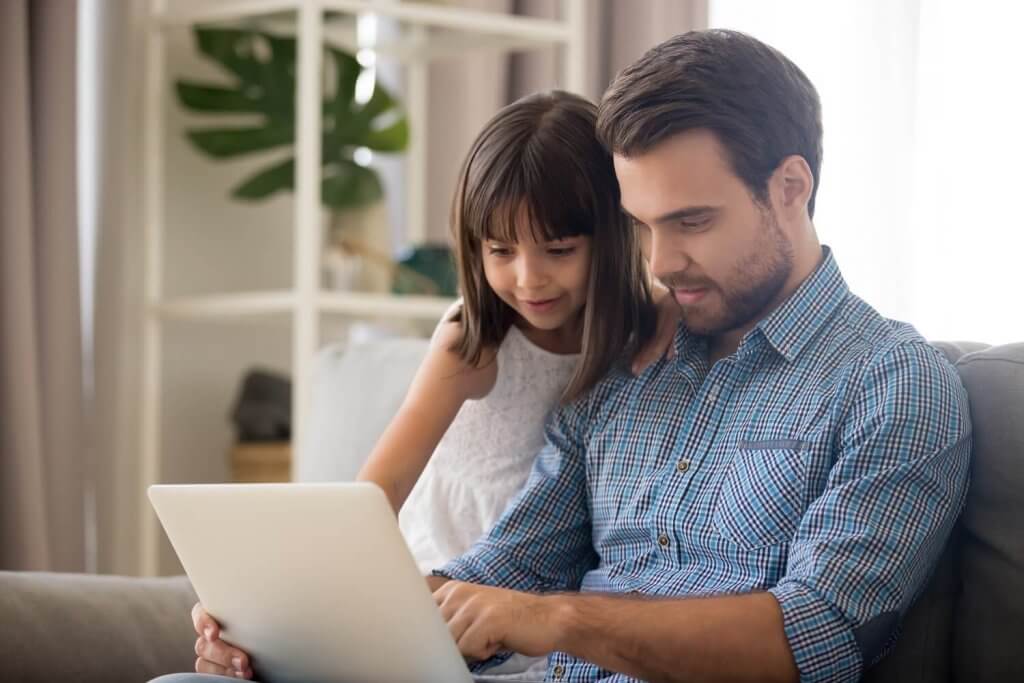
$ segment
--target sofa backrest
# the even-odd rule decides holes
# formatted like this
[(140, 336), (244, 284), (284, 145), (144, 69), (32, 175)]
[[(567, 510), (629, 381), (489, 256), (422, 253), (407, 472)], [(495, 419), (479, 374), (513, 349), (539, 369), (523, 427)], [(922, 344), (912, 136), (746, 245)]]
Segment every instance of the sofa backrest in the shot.
[(902, 635), (893, 652), (869, 672), (864, 680), (874, 683), (974, 683), (1024, 681), (1024, 654), (1017, 650), (1024, 642), (1024, 343), (990, 347), (977, 343), (935, 343), (956, 366), (969, 396), (974, 432), (971, 484), (966, 509), (929, 584), (904, 621)]

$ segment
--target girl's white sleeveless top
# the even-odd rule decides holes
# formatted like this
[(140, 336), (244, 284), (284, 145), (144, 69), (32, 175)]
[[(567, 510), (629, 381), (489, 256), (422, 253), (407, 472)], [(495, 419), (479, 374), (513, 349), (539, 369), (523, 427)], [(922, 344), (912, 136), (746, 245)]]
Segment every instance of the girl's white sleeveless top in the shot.
[(422, 572), (428, 573), (464, 552), (494, 525), (512, 498), (525, 484), (534, 461), (545, 441), (543, 431), (546, 418), (556, 406), (578, 362), (579, 354), (559, 355), (540, 348), (527, 339), (519, 329), (512, 325), (496, 353), (497, 370), (495, 384), (486, 397), (465, 402), (440, 442), (426, 468), (400, 511), (398, 523)]

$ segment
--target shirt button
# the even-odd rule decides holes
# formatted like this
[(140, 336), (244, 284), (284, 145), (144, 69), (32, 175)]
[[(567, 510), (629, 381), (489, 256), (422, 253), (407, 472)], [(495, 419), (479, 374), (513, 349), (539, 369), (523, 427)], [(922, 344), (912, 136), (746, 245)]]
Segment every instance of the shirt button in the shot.
[(708, 400), (713, 401), (717, 400), (719, 393), (719, 389), (717, 386), (713, 386), (708, 389), (707, 396)]
[(682, 459), (677, 462), (677, 470), (681, 473), (687, 472), (690, 467), (690, 460), (685, 458)]
[(661, 534), (658, 538), (658, 543), (662, 548), (666, 548), (670, 545), (670, 541), (669, 537), (665, 534)]
[(564, 666), (560, 664), (553, 667), (552, 673), (555, 680), (561, 680), (564, 675), (565, 671)]

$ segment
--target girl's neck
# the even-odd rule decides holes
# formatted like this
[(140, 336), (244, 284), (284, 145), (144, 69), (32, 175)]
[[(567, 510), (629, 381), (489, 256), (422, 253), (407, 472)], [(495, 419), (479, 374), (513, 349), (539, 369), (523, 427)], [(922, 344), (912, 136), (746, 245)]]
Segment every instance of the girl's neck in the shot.
[(546, 351), (557, 354), (565, 355), (581, 353), (583, 317), (582, 312), (571, 321), (556, 329), (546, 330), (534, 327), (518, 316), (513, 323), (531, 343)]

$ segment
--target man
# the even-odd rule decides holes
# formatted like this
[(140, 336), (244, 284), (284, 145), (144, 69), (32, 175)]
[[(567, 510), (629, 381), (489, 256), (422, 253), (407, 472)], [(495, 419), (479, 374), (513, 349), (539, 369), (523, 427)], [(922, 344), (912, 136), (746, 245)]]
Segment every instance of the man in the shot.
[[(615, 372), (586, 398), (555, 412), (548, 427), (548, 441), (524, 490), (488, 537), (430, 577), (439, 606), (463, 654), (483, 663), (508, 651), (550, 656), (548, 679), (557, 681), (702, 680), (855, 681), (895, 643), (900, 621), (929, 576), (965, 498), (970, 451), (970, 425), (965, 392), (951, 366), (910, 327), (884, 319), (848, 291), (831, 252), (819, 245), (812, 220), (822, 154), (819, 98), (804, 73), (777, 51), (744, 34), (715, 30), (686, 33), (656, 47), (617, 77), (600, 104), (599, 132), (613, 154), (624, 206), (643, 238), (654, 274), (674, 293), (683, 321), (675, 340), (675, 358), (664, 359), (637, 378)], [(210, 671), (248, 670), (245, 656), (212, 637), (197, 650)], [(210, 624), (200, 612), (198, 630)]]

